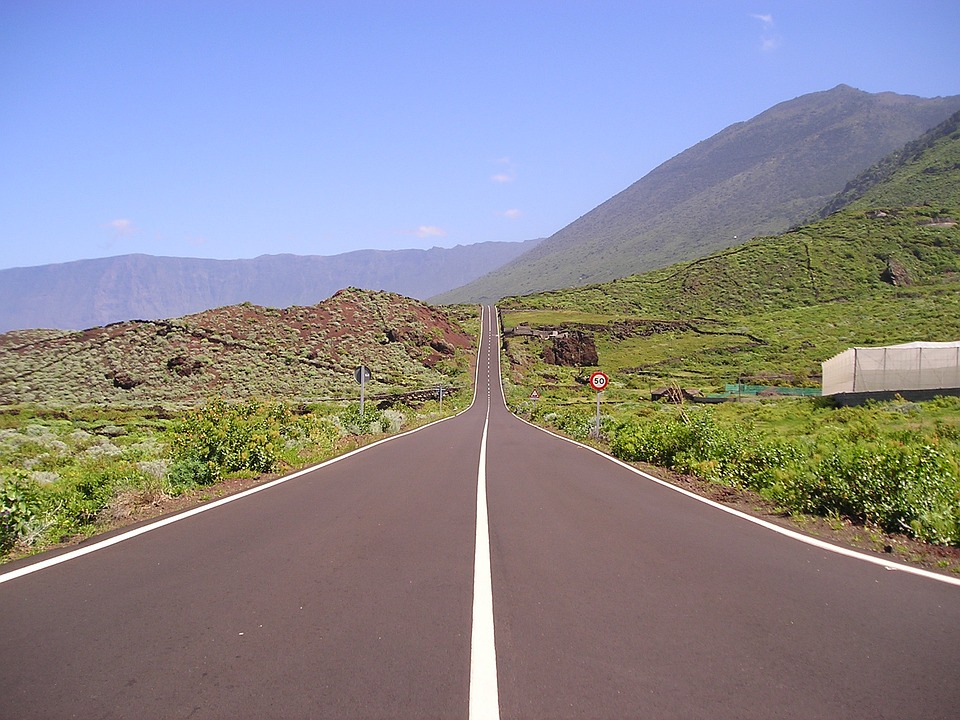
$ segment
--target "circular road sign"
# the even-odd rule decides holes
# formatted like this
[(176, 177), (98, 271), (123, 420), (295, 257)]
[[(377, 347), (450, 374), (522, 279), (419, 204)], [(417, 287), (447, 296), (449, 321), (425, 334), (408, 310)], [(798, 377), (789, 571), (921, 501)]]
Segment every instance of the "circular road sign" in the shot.
[(369, 368), (365, 366), (358, 366), (355, 370), (355, 379), (357, 383), (361, 385), (371, 381), (372, 374)]
[(602, 372), (593, 372), (589, 379), (589, 382), (592, 388), (598, 392), (603, 391), (608, 383), (608, 377)]

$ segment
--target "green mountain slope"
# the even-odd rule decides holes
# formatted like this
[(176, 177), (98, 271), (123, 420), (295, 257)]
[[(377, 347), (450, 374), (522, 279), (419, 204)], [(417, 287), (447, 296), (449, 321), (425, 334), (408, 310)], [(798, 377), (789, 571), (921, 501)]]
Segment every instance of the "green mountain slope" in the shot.
[[(960, 203), (956, 198), (960, 182), (960, 134), (947, 122), (938, 136), (927, 138), (927, 146), (874, 185), (862, 188), (858, 201), (824, 219), (774, 237), (761, 238), (701, 259), (599, 285), (506, 299), (501, 303), (507, 328), (519, 322), (580, 325), (597, 333), (601, 365), (636, 387), (676, 380), (716, 386), (743, 376), (801, 383), (815, 381), (821, 361), (852, 345), (872, 345), (915, 340), (952, 340), (960, 338)], [(539, 353), (530, 339), (528, 348), (516, 347), (529, 360)]]
[(845, 206), (867, 208), (888, 205), (935, 205), (960, 206), (960, 185), (949, 182), (950, 175), (960, 168), (960, 144), (955, 142), (960, 136), (960, 111), (903, 148), (889, 155), (853, 180), (820, 212), (819, 217), (824, 217)]
[(461, 288), (432, 298), (436, 302), (476, 301), (610, 280), (696, 258), (738, 244), (748, 238), (782, 231), (815, 215), (852, 177), (960, 109), (960, 96), (930, 99), (886, 93), (872, 94), (841, 85), (829, 91), (807, 95), (778, 105), (747, 122), (735, 124), (659, 166), (642, 179), (507, 265)]

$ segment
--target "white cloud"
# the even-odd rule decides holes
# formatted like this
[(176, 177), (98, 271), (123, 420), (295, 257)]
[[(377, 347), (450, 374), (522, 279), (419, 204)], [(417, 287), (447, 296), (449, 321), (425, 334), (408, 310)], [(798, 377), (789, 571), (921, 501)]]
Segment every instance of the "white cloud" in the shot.
[(446, 231), (439, 227), (433, 226), (421, 225), (412, 233), (420, 238), (439, 237), (443, 237), (447, 235)]
[(514, 165), (510, 157), (503, 157), (493, 161), (498, 165), (503, 166), (503, 169), (490, 177), (491, 181), (501, 184), (513, 182), (516, 178), (516, 173)]
[(781, 43), (781, 36), (775, 32), (775, 22), (772, 14), (751, 14), (750, 17), (760, 21), (764, 27), (761, 36), (761, 50), (765, 52), (770, 52), (778, 48)]
[(127, 236), (137, 232), (137, 228), (131, 220), (127, 219), (114, 219), (103, 226), (110, 229), (118, 236)]
[(520, 209), (512, 208), (501, 213), (502, 216), (509, 219), (517, 219), (521, 217), (523, 213)]

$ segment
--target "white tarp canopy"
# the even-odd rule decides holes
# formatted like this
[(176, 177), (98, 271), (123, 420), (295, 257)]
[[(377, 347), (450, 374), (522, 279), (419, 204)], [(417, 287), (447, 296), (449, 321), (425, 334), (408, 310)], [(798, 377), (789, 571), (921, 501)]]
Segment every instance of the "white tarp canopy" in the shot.
[(851, 348), (822, 363), (822, 395), (830, 395), (841, 393), (960, 388), (960, 341), (947, 342), (914, 342), (892, 346), (865, 348), (861, 347)]

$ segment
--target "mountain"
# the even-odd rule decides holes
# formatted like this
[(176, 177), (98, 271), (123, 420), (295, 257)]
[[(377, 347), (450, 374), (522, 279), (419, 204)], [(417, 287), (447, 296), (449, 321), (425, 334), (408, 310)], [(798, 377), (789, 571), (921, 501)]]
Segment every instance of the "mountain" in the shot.
[(382, 251), (364, 250), (331, 256), (263, 255), (255, 259), (219, 260), (129, 255), (24, 268), (0, 269), (0, 331), (35, 328), (82, 329), (135, 318), (154, 319), (173, 317), (245, 301), (273, 307), (314, 304), (346, 286), (390, 291), (421, 299), (469, 281), (505, 263), (536, 244), (536, 239), (522, 243), (488, 242), (446, 249)]
[(0, 334), (0, 404), (27, 403), (54, 405), (100, 404), (125, 406), (201, 404), (214, 394), (229, 399), (277, 397), (304, 401), (356, 396), (354, 368), (362, 364), (373, 370), (368, 394), (429, 389), (453, 383), (467, 387), (473, 339), (448, 312), (396, 294), (348, 288), (313, 306), (272, 309), (247, 303), (219, 308), (172, 320), (123, 322), (76, 332), (56, 330), (19, 330)]
[(668, 160), (640, 180), (504, 266), (460, 288), (430, 298), (439, 303), (477, 301), (606, 281), (701, 257), (754, 237), (781, 232), (815, 215), (854, 176), (960, 109), (960, 96), (928, 99), (891, 93), (867, 93), (842, 84), (832, 90), (805, 95), (777, 105), (746, 122), (737, 123)]
[[(815, 383), (822, 361), (849, 347), (892, 344), (918, 340), (949, 341), (960, 337), (960, 112), (918, 141), (898, 149), (855, 184), (857, 199), (826, 217), (775, 236), (759, 238), (696, 260), (605, 283), (504, 299), (500, 304), (505, 326), (546, 323), (594, 332), (601, 366), (621, 383), (634, 388), (650, 383), (721, 384), (743, 378), (763, 384)], [(526, 386), (556, 382), (557, 368), (536, 366), (543, 349), (531, 338), (508, 338), (513, 366), (527, 365), (543, 379), (524, 379)]]
[(818, 216), (823, 218), (848, 205), (867, 208), (888, 205), (945, 205), (960, 206), (960, 182), (955, 181), (960, 164), (960, 117), (959, 111), (916, 140), (889, 155), (849, 182), (843, 190), (821, 210)]

